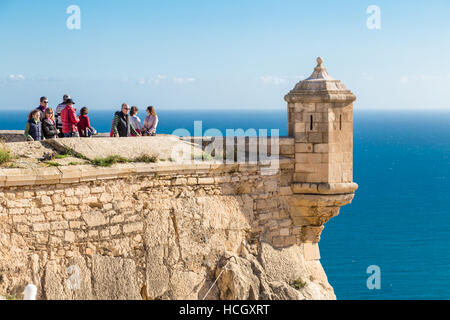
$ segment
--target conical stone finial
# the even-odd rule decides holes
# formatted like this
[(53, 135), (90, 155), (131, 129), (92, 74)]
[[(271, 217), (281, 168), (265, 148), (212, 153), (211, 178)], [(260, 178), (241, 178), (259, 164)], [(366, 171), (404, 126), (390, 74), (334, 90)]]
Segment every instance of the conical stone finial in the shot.
[(338, 101), (343, 102), (347, 101), (352, 102), (357, 98), (345, 86), (342, 82), (331, 77), (327, 71), (323, 64), (324, 62), (323, 58), (319, 57), (316, 59), (317, 64), (312, 75), (305, 80), (299, 82), (295, 87), (284, 99), (288, 102), (303, 102), (322, 101), (329, 102)]
[(322, 61), (324, 60), (320, 57), (317, 58), (318, 67), (321, 67), (324, 61)]

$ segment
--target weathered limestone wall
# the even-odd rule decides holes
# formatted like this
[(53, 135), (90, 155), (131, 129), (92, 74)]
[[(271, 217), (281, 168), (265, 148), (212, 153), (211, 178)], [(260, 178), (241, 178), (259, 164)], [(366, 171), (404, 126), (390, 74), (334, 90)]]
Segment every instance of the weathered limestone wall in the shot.
[[(127, 164), (103, 169), (86, 166), (45, 169), (38, 178), (25, 170), (3, 169), (0, 175), (0, 275), (0, 291), (12, 295), (19, 295), (27, 283), (38, 284), (41, 299), (141, 299), (141, 291), (151, 299), (194, 299), (203, 298), (223, 266), (229, 261), (223, 277), (209, 295), (209, 299), (227, 298), (242, 299), (254, 298), (277, 299), (331, 299), (335, 297), (320, 264), (316, 246), (322, 227), (317, 225), (337, 214), (339, 209), (327, 208), (327, 212), (305, 212), (298, 208), (318, 203), (318, 199), (301, 199), (292, 193), (291, 185), (294, 166), (293, 159), (281, 160), (281, 170), (273, 175), (261, 175), (261, 166), (245, 164), (226, 165), (212, 164), (183, 165), (169, 164)], [(299, 292), (289, 285), (299, 277), (306, 284)], [(80, 289), (72, 290), (68, 282), (80, 274)], [(330, 199), (330, 206), (347, 203), (349, 199)]]

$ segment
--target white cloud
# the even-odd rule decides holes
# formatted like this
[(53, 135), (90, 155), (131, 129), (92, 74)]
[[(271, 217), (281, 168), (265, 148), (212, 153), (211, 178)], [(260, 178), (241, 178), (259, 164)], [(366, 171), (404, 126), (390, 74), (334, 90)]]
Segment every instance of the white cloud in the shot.
[(194, 83), (196, 80), (195, 78), (189, 77), (191, 78), (174, 77), (173, 80), (174, 83), (177, 84), (183, 85), (184, 84)]
[(260, 79), (264, 84), (275, 85), (279, 85), (283, 84), (287, 82), (287, 79), (283, 77), (273, 76), (261, 76)]
[(433, 75), (419, 74), (421, 75), (403, 76), (400, 79), (400, 83), (405, 84), (413, 81), (432, 82), (441, 82), (446, 81), (450, 79), (450, 75), (444, 76), (446, 75)]
[(138, 80), (137, 84), (141, 86), (146, 85), (155, 85), (155, 86), (159, 85), (162, 81), (166, 79), (166, 76), (164, 75), (159, 74), (154, 78), (147, 78), (143, 77)]
[(306, 77), (302, 75), (290, 76), (281, 76), (267, 75), (265, 76), (260, 76), (259, 79), (263, 84), (268, 85), (277, 85), (275, 86), (296, 83), (300, 81), (305, 79)]
[(8, 80), (13, 81), (22, 81), (26, 79), (24, 75), (23, 74), (19, 74), (15, 75), (16, 74), (11, 74), (8, 76)]
[(157, 75), (157, 77), (155, 79), (151, 80), (152, 84), (159, 85), (161, 82), (162, 81), (166, 79), (166, 76), (164, 75)]

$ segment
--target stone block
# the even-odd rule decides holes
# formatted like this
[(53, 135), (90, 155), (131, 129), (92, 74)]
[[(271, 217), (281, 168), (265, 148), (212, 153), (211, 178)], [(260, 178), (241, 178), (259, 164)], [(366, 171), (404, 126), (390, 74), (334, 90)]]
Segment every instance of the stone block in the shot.
[(136, 174), (143, 175), (149, 175), (155, 173), (156, 171), (157, 164), (145, 163), (135, 163)]
[(293, 235), (285, 237), (284, 236), (284, 241), (283, 239), (284, 245), (285, 247), (292, 246), (296, 244), (297, 244), (297, 237)]
[(323, 141), (323, 134), (319, 132), (320, 133), (308, 133), (307, 141), (310, 143), (323, 143), (326, 141)]
[(280, 146), (280, 149), (279, 154), (282, 155), (293, 155), (295, 153), (295, 149), (294, 145), (289, 145), (287, 146)]
[(315, 144), (314, 147), (314, 152), (317, 153), (325, 153), (329, 152), (329, 145), (327, 144)]
[(317, 243), (304, 243), (303, 246), (302, 244), (304, 256), (306, 261), (314, 261), (319, 260), (321, 259), (319, 247)]
[(295, 123), (295, 133), (305, 133), (307, 131), (306, 128), (306, 124), (303, 122), (299, 122)]
[(81, 212), (79, 211), (67, 211), (63, 212), (63, 217), (67, 220), (75, 220), (81, 217)]
[(35, 185), (36, 181), (37, 174), (34, 170), (26, 169), (7, 169), (7, 170), (3, 172), (6, 174), (5, 186), (7, 187), (14, 186), (20, 186)]
[(136, 266), (134, 260), (119, 258), (105, 257), (94, 255), (92, 258), (92, 282), (93, 294), (96, 299), (101, 300), (142, 300), (139, 291)]
[(103, 214), (99, 212), (93, 212), (95, 213), (91, 213), (83, 214), (82, 217), (83, 219), (86, 223), (88, 227), (96, 227), (100, 226), (105, 225), (107, 224), (107, 220)]
[(305, 164), (309, 163), (308, 160), (308, 154), (306, 153), (297, 153), (296, 152), (295, 157), (296, 164)]
[(280, 187), (280, 195), (283, 196), (288, 196), (293, 194), (292, 188), (290, 187)]
[(60, 183), (60, 182), (62, 175), (61, 171), (57, 168), (37, 168), (36, 170), (35, 168), (36, 176), (36, 184), (41, 185), (55, 184)]
[(144, 226), (142, 222), (138, 222), (136, 223), (128, 224), (123, 226), (123, 231), (126, 235), (126, 233), (131, 233), (141, 231), (144, 229)]
[(231, 182), (231, 176), (228, 175), (226, 176), (215, 177), (214, 179), (216, 184), (229, 183)]
[(298, 153), (309, 153), (313, 152), (313, 144), (311, 143), (296, 143), (295, 146), (295, 152)]
[(284, 237), (281, 236), (277, 236), (272, 239), (272, 243), (274, 247), (280, 247), (284, 246)]
[(198, 178), (198, 184), (201, 185), (213, 185), (215, 183), (214, 178), (210, 177), (205, 177), (207, 178)]
[(321, 234), (324, 229), (324, 226), (318, 226), (320, 227), (312, 226), (307, 226), (302, 229), (302, 241), (305, 243), (310, 242), (315, 243), (319, 243), (320, 241)]
[(312, 193), (317, 193), (318, 191), (318, 184), (310, 183), (295, 183), (292, 185), (292, 189), (294, 193), (299, 193), (299, 194), (303, 193), (307, 194)]
[(67, 231), (65, 232), (65, 236), (64, 240), (67, 242), (72, 243), (75, 241), (75, 233), (71, 231)]
[(308, 140), (308, 133), (295, 133), (295, 139), (296, 143), (303, 143), (312, 142)]
[(38, 223), (33, 225), (33, 229), (35, 232), (39, 232), (48, 231), (50, 230), (50, 224), (48, 223)]
[(101, 186), (97, 187), (93, 187), (90, 189), (90, 193), (93, 194), (98, 194), (103, 193), (105, 192), (105, 188), (104, 186)]
[(51, 223), (51, 230), (65, 230), (69, 228), (69, 225), (67, 221), (56, 221)]

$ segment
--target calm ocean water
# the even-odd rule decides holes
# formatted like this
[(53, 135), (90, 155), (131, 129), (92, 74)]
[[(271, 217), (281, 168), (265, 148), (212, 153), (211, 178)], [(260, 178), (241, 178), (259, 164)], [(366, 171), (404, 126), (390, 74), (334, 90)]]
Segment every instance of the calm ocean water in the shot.
[[(360, 186), (353, 204), (342, 208), (340, 216), (327, 223), (321, 242), (322, 263), (339, 299), (450, 299), (450, 112), (355, 112), (355, 180)], [(279, 129), (281, 137), (287, 134), (286, 111), (241, 111), (193, 111), (165, 111), (159, 113), (160, 119), (159, 133), (171, 133), (178, 128), (184, 128), (193, 133), (193, 121), (202, 120), (204, 129), (217, 128), (225, 132), (225, 128)], [(0, 112), (0, 130), (24, 129), (26, 112)], [(92, 124), (98, 131), (109, 131), (113, 112), (97, 111), (90, 114)], [(381, 268), (381, 290), (369, 290), (366, 285), (368, 275), (365, 270), (373, 264)]]

